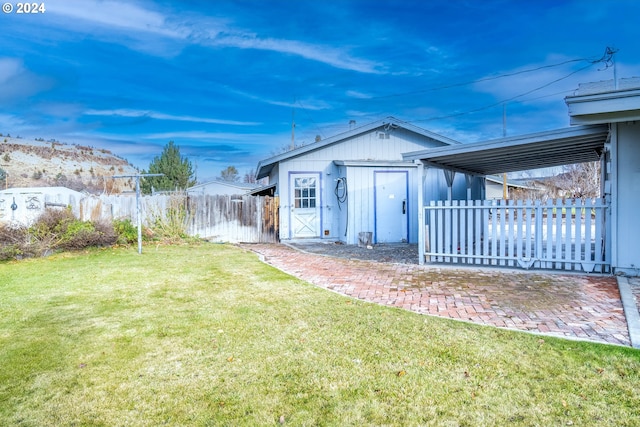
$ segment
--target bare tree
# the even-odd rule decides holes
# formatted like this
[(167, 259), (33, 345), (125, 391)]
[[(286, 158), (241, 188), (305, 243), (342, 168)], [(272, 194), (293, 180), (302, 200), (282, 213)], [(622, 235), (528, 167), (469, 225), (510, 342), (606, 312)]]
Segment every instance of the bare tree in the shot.
[(600, 162), (588, 162), (583, 163), (567, 165), (562, 168), (562, 173), (552, 177), (533, 179), (526, 183), (526, 188), (517, 188), (510, 190), (510, 198), (516, 200), (525, 200), (529, 199), (545, 201), (549, 199), (568, 198), (594, 198), (601, 197), (600, 192)]
[(226, 169), (222, 170), (220, 174), (220, 178), (222, 181), (231, 182), (237, 182), (239, 179), (239, 175), (238, 170), (234, 167), (236, 166), (228, 166)]
[(564, 167), (564, 172), (554, 178), (554, 183), (564, 194), (560, 195), (565, 197), (586, 198), (593, 198), (600, 197), (600, 162), (588, 162), (586, 163), (573, 164)]
[(256, 184), (257, 182), (255, 169), (250, 169), (252, 170), (248, 170), (245, 174), (243, 180), (244, 183)]

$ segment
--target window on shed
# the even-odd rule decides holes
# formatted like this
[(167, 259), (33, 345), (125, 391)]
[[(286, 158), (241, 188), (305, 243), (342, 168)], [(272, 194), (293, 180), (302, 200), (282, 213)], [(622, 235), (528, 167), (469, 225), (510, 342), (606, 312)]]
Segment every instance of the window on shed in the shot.
[(295, 178), (294, 183), (294, 208), (315, 208), (317, 199), (316, 190), (316, 178), (308, 177), (306, 178)]

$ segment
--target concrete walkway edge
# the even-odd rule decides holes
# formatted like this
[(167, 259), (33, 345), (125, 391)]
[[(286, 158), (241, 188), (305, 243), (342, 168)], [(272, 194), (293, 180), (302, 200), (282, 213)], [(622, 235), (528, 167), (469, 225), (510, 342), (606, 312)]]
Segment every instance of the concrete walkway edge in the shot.
[(627, 323), (630, 340), (633, 348), (640, 348), (640, 314), (633, 294), (631, 290), (628, 278), (623, 276), (617, 276), (617, 281), (623, 307)]

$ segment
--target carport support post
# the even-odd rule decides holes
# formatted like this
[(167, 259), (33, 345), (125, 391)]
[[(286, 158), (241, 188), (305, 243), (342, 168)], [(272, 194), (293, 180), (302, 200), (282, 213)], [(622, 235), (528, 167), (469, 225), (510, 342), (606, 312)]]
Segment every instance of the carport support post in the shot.
[(465, 174), (466, 185), (467, 191), (467, 201), (470, 201), (472, 198), (472, 190), (471, 192), (473, 180), (474, 177), (471, 175)]
[(448, 201), (452, 201), (453, 197), (452, 196), (452, 191), (453, 183), (455, 175), (455, 171), (451, 170), (443, 169), (443, 172), (447, 183), (448, 189)]
[(421, 265), (425, 264), (425, 227), (427, 227), (425, 221), (424, 192), (425, 170), (424, 164), (418, 160), (418, 193), (417, 197), (418, 215), (417, 215), (419, 227), (418, 228), (418, 240), (419, 260), (419, 264)]

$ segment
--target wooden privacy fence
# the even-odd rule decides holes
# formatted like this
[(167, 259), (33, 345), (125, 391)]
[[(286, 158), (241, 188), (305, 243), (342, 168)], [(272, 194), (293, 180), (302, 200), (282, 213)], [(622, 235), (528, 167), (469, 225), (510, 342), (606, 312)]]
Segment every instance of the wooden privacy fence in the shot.
[(424, 254), (426, 262), (451, 263), (565, 270), (579, 270), (587, 272), (610, 272), (610, 252), (607, 237), (609, 206), (601, 199), (572, 199), (568, 200), (550, 200), (545, 203), (528, 201), (438, 201), (424, 207), (426, 224), (424, 242)]
[(257, 196), (205, 196), (188, 196), (188, 208), (190, 220), (189, 228), (190, 234), (208, 238), (210, 240), (259, 243), (257, 242), (278, 242), (279, 236), (278, 198)]
[[(153, 225), (158, 219), (174, 215), (179, 211), (179, 216), (183, 217), (188, 234), (214, 241), (226, 242), (268, 243), (277, 242), (279, 237), (278, 198), (258, 196), (236, 196), (222, 195), (218, 196), (200, 195), (196, 196), (176, 195), (164, 195), (140, 196), (142, 223), (147, 226)], [(130, 219), (135, 225), (137, 217), (136, 195), (102, 195), (82, 198), (79, 203), (79, 216), (81, 220), (116, 219)]]

